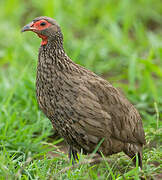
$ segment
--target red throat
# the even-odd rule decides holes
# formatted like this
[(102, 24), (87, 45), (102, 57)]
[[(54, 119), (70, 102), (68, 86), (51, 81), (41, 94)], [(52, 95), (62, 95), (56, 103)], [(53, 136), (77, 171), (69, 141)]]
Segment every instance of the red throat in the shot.
[(48, 41), (48, 40), (47, 36), (43, 36), (45, 35), (38, 34), (38, 35), (42, 40), (41, 45), (46, 45)]

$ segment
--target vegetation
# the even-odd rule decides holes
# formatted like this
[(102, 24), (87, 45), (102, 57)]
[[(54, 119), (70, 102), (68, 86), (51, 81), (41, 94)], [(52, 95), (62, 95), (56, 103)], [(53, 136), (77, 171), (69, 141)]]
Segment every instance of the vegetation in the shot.
[[(31, 179), (108, 179), (118, 180), (125, 179), (138, 179), (141, 177), (145, 179), (161, 179), (162, 175), (160, 173), (162, 154), (160, 147), (162, 136), (162, 124), (160, 120), (162, 117), (162, 4), (160, 0), (139, 0), (133, 1), (125, 0), (121, 1), (113, 0), (92, 0), (94, 1), (81, 0), (77, 1), (73, 0), (51, 0), (47, 1), (43, 0), (39, 1), (30, 0), (26, 1), (14, 0), (0, 0), (0, 20), (1, 24), (0, 33), (0, 179), (20, 179), (24, 180)], [(84, 66), (102, 76), (112, 83), (116, 88), (121, 88), (130, 101), (137, 107), (142, 117), (147, 140), (147, 144), (144, 148), (143, 163), (143, 170), (141, 171), (132, 165), (131, 160), (122, 153), (108, 157), (109, 161), (104, 160), (103, 162), (96, 165), (92, 165), (85, 163), (85, 156), (80, 155), (80, 164), (75, 168), (63, 169), (71, 166), (67, 158), (67, 154), (58, 149), (58, 145), (63, 139), (52, 139), (53, 130), (50, 122), (38, 108), (35, 95), (35, 81), (37, 57), (40, 40), (34, 33), (21, 34), (20, 31), (23, 26), (34, 18), (41, 15), (45, 15), (55, 18), (61, 26), (64, 36), (64, 46), (67, 53), (75, 62)]]

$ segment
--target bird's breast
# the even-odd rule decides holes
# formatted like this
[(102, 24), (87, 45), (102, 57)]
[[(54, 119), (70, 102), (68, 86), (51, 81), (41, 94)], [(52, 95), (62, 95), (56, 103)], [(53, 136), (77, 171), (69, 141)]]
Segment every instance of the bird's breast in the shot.
[(64, 73), (64, 74), (60, 71), (55, 71), (51, 69), (48, 69), (41, 67), (38, 66), (37, 72), (36, 87), (36, 91), (37, 99), (40, 109), (45, 113), (47, 117), (52, 116), (57, 112), (60, 112), (59, 116), (62, 117), (63, 115), (62, 111), (63, 112), (68, 113), (66, 112), (70, 113), (69, 108), (75, 102), (78, 95), (78, 85), (76, 81), (75, 83), (75, 78), (71, 77)]

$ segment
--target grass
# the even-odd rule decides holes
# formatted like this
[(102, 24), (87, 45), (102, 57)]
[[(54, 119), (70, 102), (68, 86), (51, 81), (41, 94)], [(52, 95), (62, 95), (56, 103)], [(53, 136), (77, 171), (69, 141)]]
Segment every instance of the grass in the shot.
[[(162, 52), (162, 5), (160, 0), (145, 0), (129, 1), (103, 0), (102, 2), (98, 0), (88, 1), (84, 0), (76, 1), (72, 0), (56, 1), (47, 1), (43, 0), (39, 1), (2, 0), (0, 3), (0, 18), (1, 22), (0, 35), (0, 139), (0, 179), (71, 179), (115, 179), (119, 180), (123, 179), (138, 179), (142, 177), (145, 179), (161, 179), (161, 165), (162, 153), (161, 149), (162, 129)], [(61, 26), (64, 36), (64, 46), (67, 53), (75, 62), (88, 68), (107, 79), (115, 86), (122, 89), (129, 100), (136, 105), (142, 117), (147, 140), (147, 144), (144, 148), (143, 161), (143, 170), (140, 172), (138, 167), (134, 167), (129, 159), (122, 153), (115, 155), (109, 157), (110, 162), (104, 161), (97, 165), (82, 164), (86, 156), (80, 155), (80, 165), (75, 168), (70, 168), (65, 172), (60, 173), (62, 169), (72, 166), (68, 160), (67, 155), (58, 151), (56, 145), (59, 141), (50, 137), (53, 133), (51, 124), (47, 118), (43, 115), (38, 108), (35, 95), (35, 78), (38, 48), (41, 41), (32, 33), (27, 33), (23, 35), (20, 32), (21, 27), (36, 17), (36, 16), (45, 15), (55, 18)], [(58, 155), (54, 155), (56, 151)]]

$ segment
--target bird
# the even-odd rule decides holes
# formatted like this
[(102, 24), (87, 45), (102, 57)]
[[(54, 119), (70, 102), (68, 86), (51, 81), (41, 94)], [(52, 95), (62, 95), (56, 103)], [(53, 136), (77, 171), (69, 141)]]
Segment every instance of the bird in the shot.
[(143, 147), (146, 143), (144, 131), (141, 116), (137, 110), (128, 100), (119, 89), (115, 88), (111, 83), (91, 71), (80, 65), (73, 62), (66, 53), (63, 46), (63, 35), (59, 24), (52, 18), (44, 16), (41, 16), (34, 19), (22, 28), (21, 32), (30, 31), (35, 33), (42, 39), (40, 48), (39, 49), (36, 77), (36, 96), (39, 107), (51, 122), (54, 129), (56, 129), (60, 136), (64, 138), (69, 147), (68, 156), (75, 161), (78, 159), (78, 153), (82, 152), (85, 154), (91, 154), (98, 146), (97, 153), (100, 155), (108, 156), (116, 153), (123, 152), (132, 159), (132, 160), (135, 165), (137, 160), (139, 167), (142, 167), (142, 151)]

